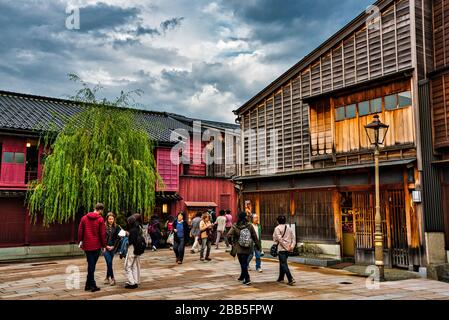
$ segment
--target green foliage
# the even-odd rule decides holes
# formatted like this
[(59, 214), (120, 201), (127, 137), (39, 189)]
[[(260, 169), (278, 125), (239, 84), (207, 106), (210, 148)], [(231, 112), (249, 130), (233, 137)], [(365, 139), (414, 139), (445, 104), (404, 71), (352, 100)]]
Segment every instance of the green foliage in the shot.
[(80, 210), (89, 210), (98, 202), (104, 203), (107, 211), (112, 211), (121, 216), (125, 214), (139, 212), (149, 217), (155, 203), (155, 185), (160, 182), (153, 153), (154, 144), (136, 118), (137, 111), (121, 107), (128, 105), (130, 94), (121, 93), (120, 97), (114, 102), (103, 100), (98, 102), (94, 96), (99, 87), (91, 89), (76, 76), (71, 75), (71, 79), (81, 82), (83, 87), (74, 98), (82, 105), (83, 111), (68, 119), (64, 127), (55, 138), (47, 136), (41, 138), (41, 142), (50, 145), (51, 152), (45, 160), (42, 179), (31, 183), (27, 198), (30, 215), (35, 218), (42, 213), (45, 226), (55, 222), (62, 223), (73, 219)]

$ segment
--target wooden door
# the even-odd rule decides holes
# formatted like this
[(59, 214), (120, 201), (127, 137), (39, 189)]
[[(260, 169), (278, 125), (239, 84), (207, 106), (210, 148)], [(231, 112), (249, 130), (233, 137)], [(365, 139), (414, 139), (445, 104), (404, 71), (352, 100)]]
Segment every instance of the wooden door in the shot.
[(388, 209), (390, 222), (391, 246), (392, 262), (393, 266), (408, 268), (409, 264), (409, 260), (407, 236), (407, 228), (404, 195), (403, 190), (386, 191), (386, 200), (387, 202), (386, 206)]
[(1, 170), (0, 181), (5, 184), (25, 184), (26, 151), (26, 145), (25, 141), (19, 139), (9, 138), (4, 138), (2, 148)]

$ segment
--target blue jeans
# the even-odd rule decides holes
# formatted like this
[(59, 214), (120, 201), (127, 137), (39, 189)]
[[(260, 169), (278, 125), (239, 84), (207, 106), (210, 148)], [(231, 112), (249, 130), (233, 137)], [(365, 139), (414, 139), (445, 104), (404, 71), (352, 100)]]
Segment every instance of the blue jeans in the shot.
[(185, 240), (186, 239), (182, 238), (174, 241), (174, 244), (173, 249), (175, 253), (177, 260), (181, 261), (182, 262), (184, 257), (185, 247)]
[(86, 256), (88, 265), (87, 272), (86, 288), (95, 288), (96, 284), (94, 274), (96, 266), (96, 264), (100, 255), (100, 250), (95, 250), (93, 251), (85, 251)]
[(250, 280), (250, 276), (248, 270), (248, 254), (237, 254), (239, 262), (240, 262), (241, 270), (241, 274), (239, 280), (251, 281)]
[(248, 266), (249, 266), (251, 261), (254, 256), (256, 257), (256, 269), (261, 269), (261, 251), (254, 249), (251, 253), (248, 258)]
[(280, 272), (278, 280), (281, 281), (283, 281), (285, 276), (287, 276), (288, 281), (291, 282), (293, 279), (288, 266), (288, 257), (289, 253), (284, 251), (282, 251), (278, 253), (280, 269)]
[(113, 268), (113, 262), (114, 252), (112, 251), (106, 250), (104, 253), (104, 257), (106, 262), (107, 268), (107, 273), (106, 278), (109, 278), (114, 279)]

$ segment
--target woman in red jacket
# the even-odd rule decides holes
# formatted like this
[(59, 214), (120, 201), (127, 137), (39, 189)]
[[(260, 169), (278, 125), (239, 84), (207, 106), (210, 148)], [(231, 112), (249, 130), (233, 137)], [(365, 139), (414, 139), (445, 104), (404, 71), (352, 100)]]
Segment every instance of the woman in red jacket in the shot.
[(106, 232), (104, 220), (102, 216), (104, 209), (104, 204), (99, 203), (95, 206), (95, 210), (83, 216), (80, 223), (78, 231), (78, 239), (80, 243), (80, 248), (85, 251), (88, 265), (88, 272), (86, 281), (85, 290), (95, 292), (100, 290), (96, 284), (94, 275), (96, 264), (100, 255), (100, 250), (105, 250), (106, 246)]

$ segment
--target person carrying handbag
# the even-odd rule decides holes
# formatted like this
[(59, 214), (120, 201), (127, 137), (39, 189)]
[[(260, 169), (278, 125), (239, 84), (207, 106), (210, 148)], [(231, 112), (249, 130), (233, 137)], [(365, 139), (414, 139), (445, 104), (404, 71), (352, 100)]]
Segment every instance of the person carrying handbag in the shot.
[[(210, 220), (210, 216), (208, 213), (204, 213), (202, 217), (202, 221), (200, 223), (200, 236), (202, 247), (201, 245), (200, 260), (203, 261), (211, 261), (210, 255), (212, 240), (213, 242), (213, 225)], [(206, 249), (206, 254), (204, 258), (204, 252)]]
[(275, 229), (273, 234), (273, 238), (274, 244), (272, 250), (277, 246), (277, 254), (279, 258), (280, 273), (277, 282), (284, 282), (284, 277), (287, 276), (288, 281), (288, 285), (294, 285), (296, 281), (294, 279), (289, 269), (288, 264), (288, 256), (290, 252), (293, 252), (296, 242), (293, 232), (290, 227), (286, 225), (286, 219), (285, 215), (280, 215), (277, 219), (278, 225)]

